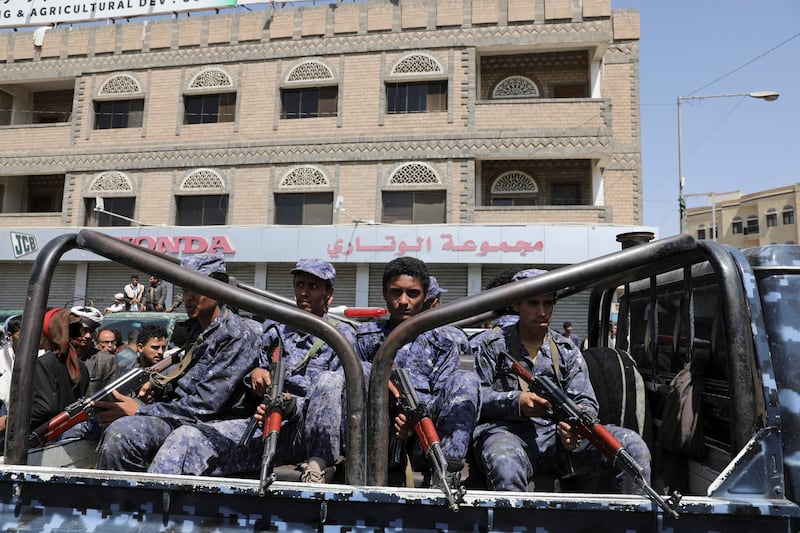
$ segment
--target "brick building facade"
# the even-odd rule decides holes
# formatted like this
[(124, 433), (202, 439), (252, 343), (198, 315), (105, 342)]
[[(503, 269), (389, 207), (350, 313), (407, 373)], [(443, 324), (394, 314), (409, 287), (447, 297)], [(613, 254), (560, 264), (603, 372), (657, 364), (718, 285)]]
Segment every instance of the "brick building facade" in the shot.
[[(375, 242), (410, 232), (441, 254), (403, 251), (424, 258), (457, 296), (479, 291), (497, 270), (509, 264), (555, 266), (614, 250), (616, 233), (643, 229), (639, 95), (639, 18), (634, 10), (612, 10), (610, 0), (368, 0), (307, 6), (241, 10), (163, 19), (119, 21), (115, 24), (62, 26), (47, 30), (37, 45), (29, 31), (0, 33), (0, 57), (6, 57), (0, 91), (0, 230), (47, 234), (47, 229), (99, 226), (105, 231), (136, 232), (108, 226), (145, 224), (137, 232), (213, 235), (235, 228), (250, 228), (264, 240), (274, 240), (279, 229), (298, 228), (299, 242), (324, 241), (332, 229), (349, 242), (371, 230)], [(276, 282), (298, 254), (326, 256), (339, 266), (348, 287), (343, 304), (375, 304), (374, 273), (399, 252), (350, 255), (348, 264), (322, 249), (284, 247), (252, 259), (241, 254), (244, 243), (228, 258), (245, 280), (287, 294)], [(128, 277), (90, 259), (74, 259), (74, 297), (113, 294), (108, 277), (124, 281)], [(487, 253), (446, 250), (433, 241), (455, 231), (474, 233), (488, 242)], [(538, 255), (497, 242), (528, 242), (530, 234), (543, 235)], [(17, 257), (0, 251), (22, 280), (31, 256)], [(100, 199), (104, 209), (137, 222), (95, 211)]]

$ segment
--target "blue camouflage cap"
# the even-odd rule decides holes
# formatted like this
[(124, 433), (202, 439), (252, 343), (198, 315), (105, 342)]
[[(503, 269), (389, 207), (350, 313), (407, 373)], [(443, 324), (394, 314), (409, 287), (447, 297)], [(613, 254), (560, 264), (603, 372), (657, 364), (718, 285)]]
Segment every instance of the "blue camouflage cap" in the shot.
[(433, 276), (429, 276), (429, 287), (427, 295), (425, 301), (429, 302), (440, 296), (449, 291), (441, 287), (438, 283), (437, 279)]
[(306, 259), (299, 259), (295, 266), (291, 271), (291, 274), (297, 274), (298, 272), (302, 272), (310, 274), (316, 277), (329, 282), (333, 287), (336, 275), (336, 270), (332, 264), (324, 260), (312, 258)]
[(209, 275), (216, 272), (227, 273), (224, 256), (220, 253), (206, 253), (202, 254), (196, 254), (188, 256), (182, 259), (181, 266), (185, 268), (205, 275)]
[(518, 281), (531, 278), (548, 272), (547, 270), (537, 269), (531, 268), (533, 269), (528, 269), (522, 270), (518, 272), (512, 277), (512, 281)]

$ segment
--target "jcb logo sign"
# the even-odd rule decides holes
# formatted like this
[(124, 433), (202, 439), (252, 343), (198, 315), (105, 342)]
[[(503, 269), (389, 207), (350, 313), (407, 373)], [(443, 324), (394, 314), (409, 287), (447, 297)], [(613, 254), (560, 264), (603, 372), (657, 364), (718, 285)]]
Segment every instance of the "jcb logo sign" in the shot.
[(38, 243), (35, 235), (26, 234), (11, 232), (11, 238), (14, 257), (17, 258), (38, 251)]

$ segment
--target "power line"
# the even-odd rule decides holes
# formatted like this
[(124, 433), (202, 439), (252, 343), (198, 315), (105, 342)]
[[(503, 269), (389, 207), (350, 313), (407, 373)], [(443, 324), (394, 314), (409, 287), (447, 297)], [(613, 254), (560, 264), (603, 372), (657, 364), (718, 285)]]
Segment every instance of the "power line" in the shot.
[(781, 42), (777, 45), (769, 49), (724, 75), (719, 77), (689, 93), (689, 96), (693, 95), (731, 75), (746, 67), (781, 47), (798, 37), (800, 37), (800, 32), (799, 32)]

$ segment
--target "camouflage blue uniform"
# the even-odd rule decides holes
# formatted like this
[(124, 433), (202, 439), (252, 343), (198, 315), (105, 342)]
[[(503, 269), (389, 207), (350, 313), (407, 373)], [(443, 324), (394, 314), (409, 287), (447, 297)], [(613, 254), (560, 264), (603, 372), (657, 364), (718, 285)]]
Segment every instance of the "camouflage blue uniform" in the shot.
[[(443, 451), (448, 460), (458, 463), (464, 460), (468, 450), (471, 434), (480, 409), (479, 383), (476, 374), (459, 368), (461, 354), (470, 355), (469, 341), (463, 331), (451, 326), (445, 326), (424, 333), (399, 349), (394, 359), (395, 366), (409, 370), (412, 382), (421, 402), (427, 407), (440, 437)], [(371, 363), (382, 342), (394, 328), (390, 320), (362, 324), (357, 334), (355, 348), (360, 358)], [(412, 460), (415, 468), (422, 469), (425, 464), (418, 443)]]
[[(475, 357), (475, 366), (480, 378), (482, 405), (481, 416), (473, 434), (476, 458), (491, 490), (526, 491), (533, 474), (557, 470), (556, 425), (552, 419), (521, 416), (519, 400), (522, 391), (519, 379), (509, 369), (510, 364), (506, 354), (511, 354), (511, 342), (520, 343), (516, 324), (496, 330), (489, 330), (470, 341)], [(521, 363), (534, 375), (544, 375), (562, 386), (568, 396), (592, 416), (596, 416), (598, 406), (585, 362), (578, 348), (570, 341), (550, 328), (533, 364), (528, 356)], [(650, 480), (650, 453), (645, 443), (637, 433), (628, 429), (610, 425), (606, 428), (626, 447), (636, 461), (645, 468), (645, 479)], [(596, 471), (598, 464), (610, 465), (597, 449), (585, 439), (572, 454), (573, 462), (578, 472)], [(616, 489), (625, 493), (640, 493), (638, 487), (619, 471), (616, 478)], [(555, 380), (555, 369), (551, 351), (551, 337), (559, 352), (559, 381)], [(518, 353), (526, 354), (520, 344)]]
[[(271, 348), (277, 341), (278, 335), (283, 340), (286, 375), (284, 390), (292, 395), (297, 403), (297, 417), (283, 423), (274, 462), (275, 465), (296, 463), (311, 457), (319, 457), (331, 466), (342, 452), (343, 440), (345, 377), (339, 357), (325, 342), (308, 358), (317, 337), (284, 324), (266, 321), (262, 341), (264, 348), (259, 365), (263, 368), (268, 368), (271, 362)], [(355, 329), (346, 322), (330, 319), (325, 315), (324, 319), (332, 323), (351, 345), (355, 339)], [(254, 466), (260, 465), (260, 452)]]
[(140, 406), (135, 415), (117, 419), (104, 431), (99, 465), (102, 469), (155, 472), (160, 473), (205, 475), (235, 472), (242, 469), (240, 457), (236, 454), (226, 453), (235, 448), (241, 433), (241, 421), (254, 413), (257, 400), (244, 384), (244, 377), (256, 366), (260, 352), (261, 340), (246, 320), (222, 306), (220, 314), (198, 338), (192, 349), (193, 364), (179, 377), (169, 382), (161, 399), (153, 403)]

